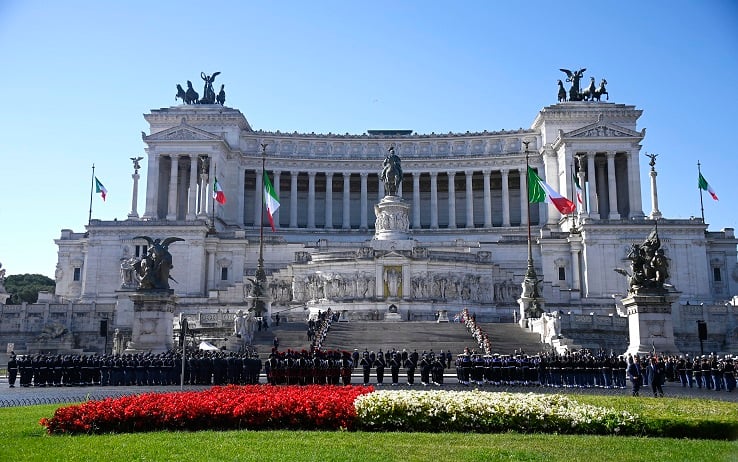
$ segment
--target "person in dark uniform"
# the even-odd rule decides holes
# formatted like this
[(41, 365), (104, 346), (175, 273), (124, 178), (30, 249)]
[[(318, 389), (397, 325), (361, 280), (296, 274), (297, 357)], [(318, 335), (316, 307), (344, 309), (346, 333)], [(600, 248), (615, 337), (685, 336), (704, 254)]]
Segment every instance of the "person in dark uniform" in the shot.
[(632, 386), (632, 396), (639, 396), (639, 391), (641, 384), (641, 375), (640, 368), (638, 362), (634, 361), (632, 357), (628, 357), (628, 363), (627, 374)]
[(414, 377), (416, 364), (409, 355), (404, 362), (404, 366), (406, 370), (407, 382), (408, 385), (411, 386), (414, 384)]
[(389, 364), (391, 372), (392, 385), (398, 385), (399, 381), (399, 370), (401, 365), (401, 361), (399, 355), (395, 352), (393, 352), (390, 359)]
[(8, 372), (8, 378), (9, 388), (14, 388), (15, 386), (16, 377), (18, 372), (18, 362), (15, 354), (12, 350), (9, 357), (7, 366)]
[(386, 362), (384, 354), (380, 349), (377, 355), (376, 354), (376, 359), (374, 364), (376, 371), (377, 386), (381, 386), (383, 384), (384, 374), (384, 370), (386, 366)]
[(365, 350), (359, 364), (362, 368), (363, 374), (363, 383), (365, 387), (369, 384), (371, 368), (372, 368), (372, 363), (370, 358), (370, 354)]
[(665, 365), (661, 359), (656, 357), (653, 357), (647, 369), (648, 370), (649, 382), (651, 385), (654, 397), (663, 397), (663, 390), (662, 386), (665, 381), (666, 375)]

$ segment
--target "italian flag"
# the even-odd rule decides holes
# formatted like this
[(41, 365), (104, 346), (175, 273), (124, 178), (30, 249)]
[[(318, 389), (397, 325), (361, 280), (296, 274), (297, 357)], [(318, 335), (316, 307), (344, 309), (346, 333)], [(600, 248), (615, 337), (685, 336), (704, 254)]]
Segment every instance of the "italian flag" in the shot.
[(218, 181), (217, 177), (215, 177), (213, 189), (213, 197), (215, 201), (222, 205), (226, 203), (226, 197)]
[(269, 221), (273, 232), (275, 231), (274, 219), (274, 215), (280, 206), (279, 200), (275, 192), (269, 177), (265, 172), (263, 181), (264, 183), (264, 188), (263, 195)]
[(578, 204), (583, 204), (582, 194), (582, 190), (578, 180), (577, 175), (573, 172), (572, 171), (572, 176), (573, 182), (575, 189)]
[(699, 189), (704, 190), (705, 190), (710, 194), (713, 199), (717, 201), (719, 200), (717, 194), (702, 175), (703, 174), (699, 173), (698, 185)]
[(95, 187), (96, 193), (100, 194), (104, 202), (106, 200), (107, 190), (97, 177), (94, 178), (95, 182)]
[(542, 180), (532, 168), (528, 167), (528, 191), (530, 203), (539, 203), (547, 200), (555, 206), (562, 215), (571, 214), (576, 210), (575, 204), (558, 193), (552, 187)]

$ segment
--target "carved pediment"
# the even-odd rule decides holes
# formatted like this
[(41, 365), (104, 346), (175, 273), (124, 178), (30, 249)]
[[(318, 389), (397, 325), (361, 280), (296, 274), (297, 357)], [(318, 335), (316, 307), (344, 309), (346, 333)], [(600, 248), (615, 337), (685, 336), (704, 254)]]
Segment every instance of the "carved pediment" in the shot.
[(580, 128), (567, 133), (562, 134), (562, 138), (621, 138), (625, 137), (632, 138), (641, 138), (643, 134), (626, 128), (600, 122), (598, 122)]
[(222, 141), (222, 138), (206, 131), (190, 126), (183, 122), (183, 123), (178, 126), (174, 127), (143, 137), (144, 142), (159, 141)]

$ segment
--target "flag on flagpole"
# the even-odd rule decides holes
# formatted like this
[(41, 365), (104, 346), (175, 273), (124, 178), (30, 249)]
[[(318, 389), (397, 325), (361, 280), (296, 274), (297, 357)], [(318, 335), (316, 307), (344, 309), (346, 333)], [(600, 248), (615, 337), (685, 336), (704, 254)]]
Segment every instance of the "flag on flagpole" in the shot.
[(95, 192), (101, 195), (102, 200), (104, 201), (106, 200), (107, 190), (97, 177), (94, 177), (95, 183)]
[(579, 204), (583, 204), (582, 194), (582, 190), (578, 180), (577, 176), (573, 171), (572, 174), (573, 182), (574, 184), (577, 201)]
[(532, 168), (528, 167), (528, 190), (530, 203), (539, 203), (547, 200), (553, 204), (561, 214), (572, 214), (576, 209), (575, 204), (558, 193), (552, 187), (542, 180)]
[(266, 208), (269, 221), (273, 232), (275, 231), (274, 219), (274, 215), (280, 206), (279, 200), (276, 194), (269, 178), (268, 174), (264, 173), (264, 201)]
[(215, 177), (213, 189), (213, 197), (215, 201), (222, 205), (226, 203), (226, 197), (218, 181), (217, 177)]
[(698, 185), (699, 189), (707, 191), (711, 196), (714, 200), (719, 201), (718, 197), (716, 193), (713, 189), (708, 183), (701, 173), (699, 173)]

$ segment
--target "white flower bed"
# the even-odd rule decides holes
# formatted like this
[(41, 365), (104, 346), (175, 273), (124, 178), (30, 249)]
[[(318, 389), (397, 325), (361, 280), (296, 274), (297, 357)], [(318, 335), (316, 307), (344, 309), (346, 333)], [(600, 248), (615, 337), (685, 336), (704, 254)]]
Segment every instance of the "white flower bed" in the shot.
[(392, 430), (429, 432), (438, 431), (461, 432), (465, 431), (484, 432), (498, 432), (507, 431), (588, 434), (637, 434), (641, 427), (640, 417), (624, 411), (620, 412), (611, 409), (582, 404), (562, 395), (497, 393), (474, 391), (377, 391), (358, 397), (354, 402), (359, 420), (359, 426), (367, 430)]

